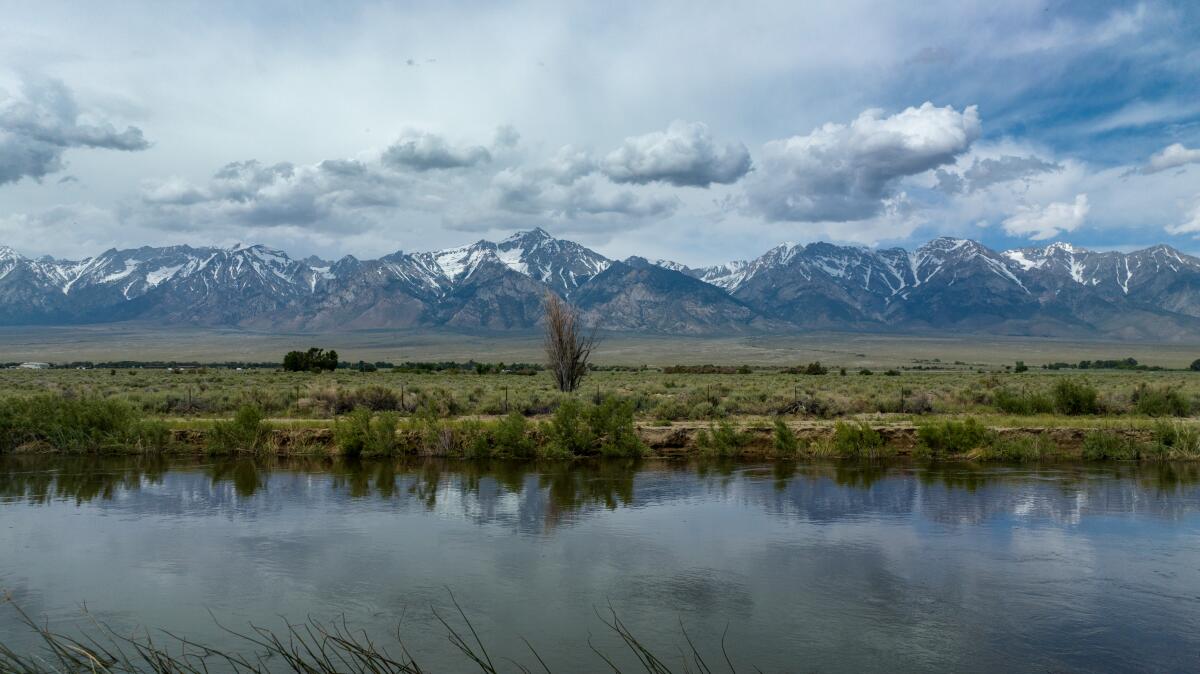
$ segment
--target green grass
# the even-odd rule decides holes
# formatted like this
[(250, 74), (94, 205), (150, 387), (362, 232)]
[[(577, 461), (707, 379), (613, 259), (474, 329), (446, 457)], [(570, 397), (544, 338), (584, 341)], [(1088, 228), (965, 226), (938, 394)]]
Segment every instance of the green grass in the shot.
[(44, 447), (73, 452), (101, 452), (128, 449), (163, 449), (169, 442), (169, 429), (161, 420), (151, 419), (124, 400), (111, 398), (84, 397), (56, 394), (38, 394), (19, 398), (10, 397), (0, 400), (0, 451)]
[(918, 437), (922, 448), (934, 457), (966, 453), (984, 446), (991, 442), (993, 434), (976, 419), (971, 416), (962, 420), (946, 420), (924, 423), (918, 427)]

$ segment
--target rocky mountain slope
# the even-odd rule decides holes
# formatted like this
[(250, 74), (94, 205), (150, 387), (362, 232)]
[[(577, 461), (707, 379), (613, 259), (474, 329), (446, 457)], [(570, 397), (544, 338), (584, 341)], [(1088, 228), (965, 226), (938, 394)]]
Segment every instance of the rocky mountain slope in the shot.
[(578, 305), (589, 323), (605, 330), (675, 334), (704, 334), (821, 329), (988, 332), (996, 334), (1098, 336), (1138, 339), (1184, 339), (1200, 331), (1200, 260), (1163, 245), (1130, 253), (1086, 251), (1064, 243), (997, 252), (971, 240), (939, 238), (911, 251), (820, 244), (781, 244), (755, 259), (696, 269), (671, 261), (610, 260), (590, 249), (535, 228), (496, 242), (484, 241), (442, 251), (393, 253), (377, 259), (297, 260), (264, 245), (222, 248), (178, 246), (109, 251), (81, 261), (31, 259), (0, 246), (0, 325), (46, 325), (138, 321), (167, 325), (224, 326), (305, 331), (387, 328), (440, 328), (505, 331), (536, 329), (543, 295), (553, 291)]

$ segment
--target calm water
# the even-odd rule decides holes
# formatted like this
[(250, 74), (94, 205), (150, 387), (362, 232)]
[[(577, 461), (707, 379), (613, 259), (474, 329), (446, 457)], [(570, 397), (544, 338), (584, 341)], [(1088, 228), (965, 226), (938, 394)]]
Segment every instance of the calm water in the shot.
[[(429, 611), (449, 607), (448, 588), (459, 598), (493, 655), (531, 661), (518, 637), (527, 638), (556, 671), (604, 671), (586, 640), (611, 653), (623, 652), (595, 613), (613, 607), (634, 633), (669, 656), (681, 644), (680, 622), (715, 662), (722, 630), (735, 663), (768, 671), (944, 670), (971, 671), (1197, 670), (1200, 666), (1200, 466), (1014, 467), (603, 463), (581, 466), (443, 463), (373, 463), (56, 459), (0, 456), (0, 585), (26, 610), (68, 630), (80, 622), (80, 605), (117, 628), (162, 627), (204, 641), (233, 644), (208, 615), (235, 626), (339, 616), (384, 638), (402, 619), (406, 644), (420, 662), (439, 671), (464, 671)], [(0, 635), (9, 646), (30, 646), (10, 607), (0, 605)]]

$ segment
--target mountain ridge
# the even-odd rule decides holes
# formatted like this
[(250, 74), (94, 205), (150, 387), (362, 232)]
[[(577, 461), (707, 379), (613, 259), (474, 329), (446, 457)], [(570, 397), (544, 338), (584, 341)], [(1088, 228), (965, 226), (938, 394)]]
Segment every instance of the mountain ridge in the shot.
[(1200, 331), (1200, 260), (1163, 244), (1131, 252), (1092, 251), (1063, 242), (997, 251), (969, 239), (939, 237), (914, 249), (843, 246), (823, 242), (779, 244), (756, 258), (703, 267), (633, 257), (619, 261), (535, 227), (494, 242), (486, 240), (436, 251), (394, 252), (375, 259), (293, 259), (284, 251), (258, 244), (238, 244), (227, 248), (183, 245), (109, 250), (82, 260), (32, 259), (0, 244), (0, 325), (47, 325), (149, 321), (161, 324), (314, 330), (422, 327), (510, 331), (536, 329), (543, 296), (550, 291), (578, 304), (586, 319), (598, 329), (688, 335), (821, 329), (978, 332), (1046, 336), (1088, 335), (1135, 339), (1180, 340)]

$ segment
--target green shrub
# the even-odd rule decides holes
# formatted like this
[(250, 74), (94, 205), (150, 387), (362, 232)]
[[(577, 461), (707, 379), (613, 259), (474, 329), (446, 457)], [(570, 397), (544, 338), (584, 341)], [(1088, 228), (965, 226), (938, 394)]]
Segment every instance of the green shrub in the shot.
[(0, 400), (0, 452), (12, 450), (26, 444), (43, 443), (63, 451), (90, 452), (138, 449), (162, 449), (170, 440), (170, 433), (165, 423), (144, 418), (143, 414), (126, 401), (110, 398), (72, 397), (56, 394), (40, 394), (25, 398), (11, 398)]
[(835, 426), (832, 438), (832, 448), (838, 455), (852, 457), (873, 457), (882, 455), (884, 447), (884, 440), (880, 433), (864, 422), (853, 424), (838, 421)]
[(592, 436), (598, 440), (600, 453), (605, 456), (633, 457), (642, 455), (645, 447), (637, 433), (634, 421), (634, 402), (608, 395), (601, 403), (591, 406), (586, 415)]
[(775, 452), (781, 456), (795, 456), (799, 451), (801, 447), (801, 442), (794, 432), (782, 419), (776, 418), (774, 421), (773, 439)]
[(961, 421), (949, 420), (922, 424), (918, 428), (917, 435), (921, 444), (936, 456), (963, 453), (983, 447), (991, 438), (991, 433), (976, 419), (969, 417)]
[(1155, 424), (1153, 432), (1154, 441), (1150, 449), (1157, 459), (1191, 459), (1200, 458), (1200, 428), (1193, 425), (1180, 422), (1160, 421)]
[(1052, 391), (1055, 412), (1066, 415), (1083, 415), (1096, 414), (1101, 411), (1098, 391), (1092, 386), (1082, 381), (1071, 379), (1062, 379), (1054, 384)]
[(1026, 391), (1016, 392), (1005, 389), (998, 389), (992, 393), (992, 404), (1000, 411), (1007, 414), (1028, 415), (1050, 413), (1054, 411), (1054, 400), (1048, 395), (1043, 393)]
[(1184, 417), (1190, 415), (1192, 406), (1189, 400), (1177, 390), (1169, 387), (1152, 388), (1142, 384), (1134, 392), (1131, 398), (1137, 413), (1153, 417), (1162, 417), (1169, 416)]
[(536, 444), (534, 440), (529, 434), (528, 424), (524, 416), (519, 412), (514, 410), (496, 423), (492, 429), (491, 436), (494, 448), (497, 453), (517, 458), (532, 458), (536, 452)]
[(1115, 433), (1110, 430), (1089, 432), (1084, 438), (1082, 455), (1085, 460), (1135, 460), (1141, 457), (1143, 447), (1135, 440), (1120, 433)]
[(363, 455), (386, 456), (395, 454), (399, 448), (397, 433), (400, 418), (393, 412), (382, 412), (374, 415), (370, 409), (364, 407), (355, 409), (347, 415), (337, 420), (334, 425), (334, 439), (342, 455), (352, 459)]
[(265, 421), (265, 415), (262, 409), (255, 405), (242, 405), (231, 420), (214, 422), (208, 435), (208, 446), (211, 451), (261, 450), (270, 434), (270, 427)]
[(547, 442), (550, 450), (558, 454), (568, 456), (578, 456), (592, 453), (597, 440), (585, 421), (583, 405), (575, 398), (567, 398), (560, 403), (546, 427)]
[(646, 447), (637, 433), (634, 421), (634, 402), (608, 395), (598, 404), (584, 404), (573, 398), (568, 398), (561, 403), (546, 426), (547, 452), (552, 455), (568, 456), (600, 455), (630, 457), (641, 455)]
[(730, 422), (723, 420), (712, 424), (708, 430), (701, 429), (697, 436), (697, 445), (700, 450), (707, 454), (724, 457), (735, 456), (749, 441), (749, 437), (745, 434), (738, 431)]

